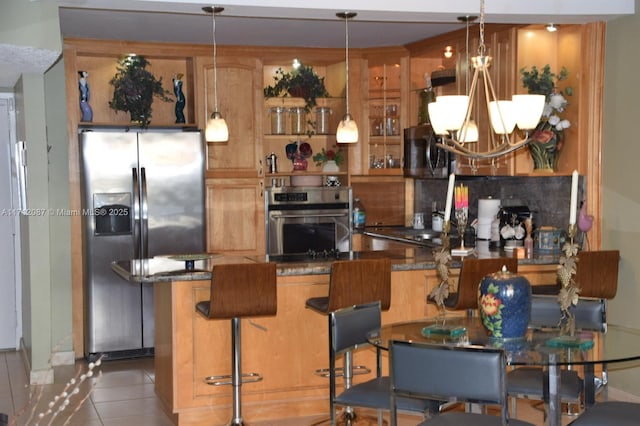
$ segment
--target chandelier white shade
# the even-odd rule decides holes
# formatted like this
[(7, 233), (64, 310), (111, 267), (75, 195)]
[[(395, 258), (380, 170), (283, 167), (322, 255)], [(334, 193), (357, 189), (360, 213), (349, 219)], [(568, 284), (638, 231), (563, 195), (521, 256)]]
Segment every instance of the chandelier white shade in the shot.
[(357, 14), (353, 12), (343, 12), (341, 13), (337, 13), (336, 16), (345, 20), (345, 49), (346, 55), (345, 60), (346, 86), (346, 112), (341, 122), (339, 123), (336, 134), (336, 141), (339, 143), (358, 143), (358, 132), (357, 123), (354, 121), (349, 112), (349, 47), (348, 24), (348, 20), (356, 16)]
[(216, 33), (216, 26), (215, 15), (223, 11), (224, 7), (209, 6), (211, 7), (203, 7), (202, 10), (212, 15), (213, 50), (213, 58), (214, 108), (211, 117), (208, 119), (205, 132), (205, 138), (207, 142), (227, 142), (229, 137), (228, 127), (226, 122), (218, 111), (217, 84), (217, 56)]
[[(474, 71), (468, 96), (438, 96), (435, 102), (429, 103), (429, 114), (434, 131), (443, 138), (437, 145), (441, 148), (461, 156), (473, 159), (484, 158), (495, 158), (506, 154), (525, 146), (529, 141), (529, 131), (536, 127), (542, 115), (545, 99), (544, 95), (513, 95), (512, 100), (498, 100), (488, 70), (492, 58), (485, 55), (486, 49), (484, 42), (484, 0), (480, 0), (480, 37), (478, 51), (478, 56), (471, 58)], [(479, 146), (474, 149), (466, 147), (465, 143), (477, 140), (478, 129), (472, 119), (476, 93), (484, 91), (484, 102), (493, 132), (486, 132), (490, 135), (486, 151), (480, 151)], [(514, 131), (516, 126), (526, 133), (522, 139), (515, 140)]]

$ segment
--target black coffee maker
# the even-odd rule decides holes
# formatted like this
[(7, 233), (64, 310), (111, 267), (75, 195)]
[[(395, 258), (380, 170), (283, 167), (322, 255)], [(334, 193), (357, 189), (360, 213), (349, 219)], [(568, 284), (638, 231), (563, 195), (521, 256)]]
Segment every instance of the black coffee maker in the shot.
[(447, 178), (452, 168), (451, 163), (454, 155), (436, 146), (438, 138), (429, 124), (425, 124), (404, 129), (404, 176), (418, 178)]
[(512, 206), (505, 206), (501, 207), (498, 213), (500, 237), (500, 243), (502, 247), (513, 246), (519, 247), (523, 246), (526, 235), (526, 229), (524, 221), (530, 217), (531, 217), (532, 213), (529, 207), (521, 205), (516, 205)]

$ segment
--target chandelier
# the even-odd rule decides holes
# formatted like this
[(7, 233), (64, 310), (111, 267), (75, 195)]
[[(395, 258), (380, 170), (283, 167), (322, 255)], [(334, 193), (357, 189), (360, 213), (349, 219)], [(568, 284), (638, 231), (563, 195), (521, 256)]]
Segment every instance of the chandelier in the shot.
[[(438, 96), (435, 101), (428, 105), (429, 116), (434, 132), (443, 138), (436, 146), (455, 154), (472, 159), (490, 159), (502, 156), (525, 146), (529, 141), (529, 131), (536, 127), (541, 117), (545, 100), (544, 95), (513, 95), (511, 100), (498, 100), (488, 70), (492, 58), (486, 55), (486, 47), (484, 41), (484, 19), (485, 15), (484, 0), (480, 0), (480, 20), (479, 24), (480, 36), (477, 56), (471, 58), (474, 71), (469, 90), (466, 95)], [(480, 88), (484, 89), (485, 102), (493, 132), (489, 132), (489, 143), (486, 151), (481, 151), (478, 146), (475, 150), (464, 145), (474, 139), (468, 137), (466, 129), (473, 128), (472, 111), (476, 94)], [(516, 139), (515, 126), (525, 133), (523, 138)]]

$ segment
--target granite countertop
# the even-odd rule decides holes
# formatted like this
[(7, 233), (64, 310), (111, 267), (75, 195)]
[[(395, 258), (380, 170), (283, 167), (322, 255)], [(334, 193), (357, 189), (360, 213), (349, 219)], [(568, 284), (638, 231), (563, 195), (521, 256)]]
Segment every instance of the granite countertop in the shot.
[[(125, 280), (135, 283), (145, 283), (177, 281), (207, 280), (211, 278), (211, 272), (214, 265), (224, 263), (248, 263), (269, 261), (266, 256), (247, 256), (212, 254), (198, 254), (192, 270), (187, 270), (184, 257), (177, 259), (172, 256), (160, 256), (148, 259), (124, 260), (112, 262), (111, 266), (113, 271)], [(407, 248), (377, 251), (368, 251), (344, 253), (346, 259), (372, 258), (387, 257), (391, 260), (392, 271), (427, 270), (435, 268), (433, 253), (434, 248), (411, 244), (407, 244)], [(277, 262), (277, 276), (317, 275), (330, 273), (332, 259), (317, 259), (308, 261), (286, 262)], [(536, 254), (530, 259), (523, 258), (519, 259), (519, 264), (536, 264), (540, 265), (557, 264), (559, 253), (553, 254)], [(486, 251), (480, 250), (470, 256), (482, 257), (510, 257), (517, 256), (515, 252), (497, 251)], [(455, 255), (450, 262), (450, 268), (459, 268), (463, 258)]]

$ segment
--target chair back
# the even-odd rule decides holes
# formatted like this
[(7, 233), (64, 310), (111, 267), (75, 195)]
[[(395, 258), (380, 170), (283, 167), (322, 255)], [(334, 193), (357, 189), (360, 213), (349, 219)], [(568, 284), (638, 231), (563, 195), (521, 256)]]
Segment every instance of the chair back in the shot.
[(575, 279), (577, 286), (581, 289), (580, 296), (597, 298), (610, 299), (615, 297), (617, 290), (619, 262), (620, 258), (619, 250), (610, 250), (606, 251), (583, 251), (578, 253), (578, 258), (577, 269)]
[(351, 306), (380, 301), (382, 310), (389, 310), (391, 295), (391, 267), (389, 258), (363, 259), (344, 261), (335, 261), (332, 265), (329, 289), (328, 312)]
[(368, 332), (381, 328), (381, 305), (379, 301), (358, 305), (330, 312), (329, 317), (329, 326), (331, 350), (337, 355), (344, 351), (353, 349), (361, 345), (368, 344), (367, 335)]
[(393, 340), (390, 344), (390, 375), (392, 394), (392, 414), (394, 411), (396, 398), (402, 396), (407, 397), (446, 400), (453, 398), (458, 401), (500, 405), (503, 420), (508, 418), (506, 384), (506, 358), (503, 350), (476, 346), (453, 346)]
[(518, 263), (518, 259), (513, 257), (495, 258), (485, 258), (481, 259), (465, 257), (463, 259), (458, 282), (458, 287), (455, 294), (450, 301), (445, 300), (445, 306), (450, 309), (456, 310), (477, 309), (478, 305), (478, 287), (480, 283), (485, 276), (502, 270), (505, 265), (510, 272), (517, 273)]
[[(329, 378), (330, 400), (335, 402), (337, 394), (336, 385), (337, 380), (336, 365), (337, 357), (342, 353), (345, 357), (345, 370), (343, 374), (346, 383), (351, 384), (351, 373), (345, 371), (351, 368), (353, 358), (350, 352), (364, 345), (368, 345), (367, 333), (381, 328), (381, 305), (379, 301), (369, 303), (356, 305), (330, 312), (328, 316), (329, 320), (329, 338), (330, 342), (329, 363)], [(381, 349), (376, 347), (376, 377), (380, 377), (382, 372), (381, 363)]]
[(272, 262), (264, 263), (222, 264), (213, 266), (211, 284), (211, 294), (208, 315), (209, 319), (230, 319), (238, 317), (266, 316), (275, 315), (277, 308), (276, 264)]
[[(595, 331), (606, 332), (607, 327), (606, 316), (606, 299), (584, 298), (580, 297), (577, 305), (572, 306), (570, 310), (574, 315), (576, 328), (584, 330), (591, 330)], [(562, 316), (557, 296), (547, 295), (532, 295), (531, 302), (531, 314), (529, 326), (541, 328), (546, 327), (559, 327)]]

